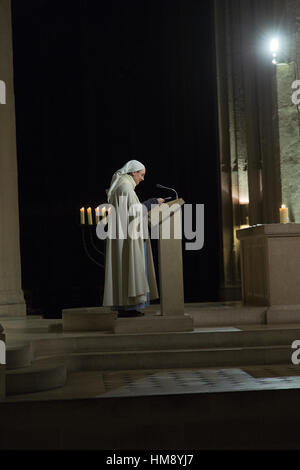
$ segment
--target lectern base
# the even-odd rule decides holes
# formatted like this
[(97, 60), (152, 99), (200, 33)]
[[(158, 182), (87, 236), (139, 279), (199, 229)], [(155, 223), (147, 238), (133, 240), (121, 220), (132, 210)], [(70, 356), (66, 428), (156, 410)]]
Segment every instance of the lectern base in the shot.
[(83, 308), (64, 309), (62, 312), (62, 317), (63, 331), (111, 331), (114, 333), (139, 333), (180, 332), (193, 331), (193, 318), (189, 314), (175, 315), (162, 315), (159, 313), (146, 311), (145, 316), (139, 317), (135, 317), (117, 318), (117, 313), (110, 310), (110, 307), (87, 307)]
[(114, 325), (114, 333), (120, 334), (121, 333), (151, 333), (180, 332), (193, 331), (193, 318), (186, 314), (181, 316), (175, 315), (173, 316), (169, 315), (165, 316), (152, 314), (147, 314), (143, 317), (127, 318), (116, 318)]
[(112, 312), (109, 307), (102, 307), (92, 307), (80, 308), (66, 309), (62, 310), (62, 323), (64, 331), (109, 331), (113, 329), (114, 322), (117, 316), (117, 312)]

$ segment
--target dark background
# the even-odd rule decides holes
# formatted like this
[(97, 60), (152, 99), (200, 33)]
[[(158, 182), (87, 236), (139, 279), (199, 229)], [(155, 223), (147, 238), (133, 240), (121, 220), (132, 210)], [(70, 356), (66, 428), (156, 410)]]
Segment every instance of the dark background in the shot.
[[(220, 270), (220, 234), (216, 85), (213, 14), (213, 2), (194, 0), (116, 0), (103, 2), (91, 0), (12, 0), (12, 7), (19, 189), (22, 277), (29, 313), (41, 312), (51, 316), (59, 315), (63, 307), (98, 305), (102, 302), (104, 271), (90, 261), (84, 253), (79, 224), (79, 209), (83, 206), (95, 207), (105, 201), (105, 190), (109, 185), (113, 173), (130, 159), (142, 160), (147, 170), (145, 181), (136, 188), (140, 200), (169, 194), (155, 187), (156, 183), (174, 187), (187, 203), (205, 203), (205, 244), (201, 251), (183, 251), (185, 301), (218, 301)], [(153, 241), (154, 256), (156, 260), (156, 245)]]

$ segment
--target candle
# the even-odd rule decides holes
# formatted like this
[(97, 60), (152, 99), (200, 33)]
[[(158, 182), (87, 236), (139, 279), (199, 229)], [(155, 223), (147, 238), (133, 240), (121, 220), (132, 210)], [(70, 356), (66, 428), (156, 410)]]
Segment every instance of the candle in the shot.
[(289, 219), (288, 218), (288, 209), (283, 203), (280, 209), (279, 208), (280, 214), (280, 223), (288, 223)]
[(81, 224), (85, 224), (85, 209), (83, 206), (80, 210), (80, 222)]
[(88, 222), (89, 225), (92, 225), (93, 224), (92, 217), (92, 210), (90, 206), (87, 210)]
[(103, 206), (101, 210), (102, 214), (102, 222), (105, 226), (106, 222), (106, 208), (104, 207)]
[(100, 223), (99, 222), (99, 207), (98, 207), (96, 208), (95, 209), (95, 216), (96, 224)]

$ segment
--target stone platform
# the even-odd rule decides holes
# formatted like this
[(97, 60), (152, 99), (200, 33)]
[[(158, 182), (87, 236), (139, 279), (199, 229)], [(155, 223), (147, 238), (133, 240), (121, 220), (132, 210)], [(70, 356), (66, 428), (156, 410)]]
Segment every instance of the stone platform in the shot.
[(193, 319), (189, 314), (179, 315), (161, 315), (158, 308), (153, 307), (146, 310), (146, 315), (141, 317), (125, 318), (118, 318), (117, 313), (106, 307), (91, 307), (87, 308), (65, 309), (62, 312), (62, 327), (64, 331), (110, 331), (117, 334), (122, 333), (170, 332), (179, 331), (193, 331)]
[[(176, 318), (167, 318), (167, 322), (174, 321), (173, 331), (157, 331), (151, 327), (157, 318), (157, 305), (147, 309), (145, 317), (133, 319), (118, 319), (123, 325), (119, 333), (115, 323), (116, 317), (114, 312), (103, 312), (102, 307), (64, 311), (62, 320), (50, 320), (39, 317), (19, 318), (2, 318), (1, 322), (5, 329), (7, 345), (6, 395), (15, 399), (34, 397), (36, 393), (47, 395), (47, 391), (65, 387), (71, 374), (91, 373), (93, 377), (103, 373), (131, 370), (143, 370), (222, 367), (239, 367), (255, 365), (268, 366), (272, 364), (291, 364), (291, 343), (300, 337), (300, 323), (266, 323), (270, 318), (266, 307), (243, 307), (239, 302), (222, 304), (186, 304), (187, 319), (193, 318), (194, 330), (176, 331)], [(140, 332), (136, 325), (143, 322), (145, 326), (149, 320), (149, 331), (145, 332), (144, 325)], [(294, 319), (292, 314), (283, 318)], [(134, 333), (130, 327), (135, 322)], [(77, 331), (81, 324), (83, 331)], [(86, 325), (84, 325), (84, 315), (86, 315)], [(98, 331), (106, 326), (107, 330)]]
[[(181, 316), (160, 316), (160, 305), (152, 305), (145, 310), (145, 317), (137, 318), (117, 319), (116, 313), (105, 307), (86, 307), (71, 309), (64, 309), (62, 312), (62, 327), (65, 332), (78, 331), (107, 331), (119, 333), (138, 333), (151, 331), (156, 332), (179, 331), (191, 331), (193, 327), (245, 325), (300, 324), (300, 305), (256, 306), (248, 306), (238, 301), (234, 302), (194, 303), (185, 303), (185, 313), (184, 318)], [(22, 325), (21, 318), (17, 324)], [(161, 322), (156, 321), (158, 318)], [(15, 323), (17, 319), (13, 319)]]
[[(223, 444), (212, 426), (220, 426), (220, 416), (227, 416), (225, 409), (229, 402), (233, 408), (232, 421), (250, 430), (257, 413), (272, 413), (269, 404), (281, 399), (287, 400), (282, 409), (300, 399), (300, 367), (291, 363), (292, 342), (300, 338), (300, 323), (268, 323), (268, 308), (244, 308), (238, 303), (223, 304), (186, 305), (186, 312), (193, 317), (196, 326), (193, 331), (179, 332), (118, 333), (111, 331), (64, 331), (62, 320), (50, 320), (39, 317), (23, 319), (2, 318), (1, 323), (5, 329), (7, 348), (6, 397), (0, 401), (0, 413), (10, 421), (11, 430), (2, 435), (0, 421), (0, 448), (18, 448), (21, 440), (16, 438), (17, 423), (13, 417), (26, 412), (34, 418), (21, 424), (24, 449), (33, 444), (38, 448), (49, 445), (59, 448), (68, 445), (72, 448), (143, 448), (142, 442), (131, 427), (133, 423), (143, 433), (145, 449), (158, 444), (156, 436), (160, 436), (163, 448), (168, 445), (158, 428), (166, 430), (166, 422), (171, 423), (177, 434), (170, 430), (169, 448), (186, 448), (194, 442), (191, 430), (197, 431), (204, 449)], [(87, 426), (86, 418), (90, 415), (90, 440), (79, 441), (78, 426)], [(287, 424), (291, 430), (296, 417), (289, 408), (284, 419), (290, 420)], [(188, 427), (189, 445), (181, 433), (180, 427), (184, 421)], [(215, 435), (210, 444), (204, 431), (208, 426)], [(234, 439), (240, 440), (241, 447), (246, 446), (246, 430), (245, 439), (234, 432)], [(142, 404), (150, 411), (139, 416), (137, 411)], [(38, 426), (38, 416), (42, 416), (46, 424)], [(62, 419), (62, 415), (70, 423), (76, 420), (71, 428)], [(225, 449), (232, 446), (223, 436)], [(273, 435), (269, 445), (275, 445), (277, 437)], [(190, 407), (192, 403), (198, 414), (194, 416)], [(92, 424), (94, 418), (101, 424), (100, 428)], [(113, 429), (113, 423), (118, 427), (118, 437)], [(145, 313), (151, 316), (156, 306)], [(50, 408), (56, 418), (56, 422), (51, 418)], [(262, 410), (259, 405), (261, 399), (265, 405)], [(56, 441), (57, 435), (61, 435), (61, 442)], [(151, 430), (151, 438), (146, 429)], [(256, 439), (254, 431), (251, 439)], [(62, 410), (63, 402), (67, 406)], [(130, 415), (129, 421), (124, 417)], [(287, 445), (284, 439), (282, 445)]]

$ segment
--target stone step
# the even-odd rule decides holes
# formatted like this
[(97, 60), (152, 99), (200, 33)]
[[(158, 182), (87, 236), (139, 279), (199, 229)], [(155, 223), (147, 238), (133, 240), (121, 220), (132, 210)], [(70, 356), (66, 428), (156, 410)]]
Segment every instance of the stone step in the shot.
[(168, 315), (146, 314), (145, 316), (133, 318), (117, 318), (114, 322), (113, 330), (115, 334), (138, 333), (162, 333), (185, 332), (193, 332), (193, 318), (189, 315)]
[[(91, 352), (71, 353), (54, 357), (58, 364), (65, 364), (68, 371), (112, 370), (141, 369), (187, 368), (200, 367), (221, 367), (253, 365), (290, 364), (293, 350), (289, 346), (281, 345), (274, 345), (272, 346), (265, 346), (237, 348), (198, 349), (178, 350), (125, 351), (105, 352)], [(53, 362), (54, 356), (41, 358), (35, 361), (39, 366), (47, 365), (48, 361)]]
[[(268, 307), (254, 307), (242, 306), (240, 302), (234, 303), (228, 305), (215, 303), (185, 303), (185, 313), (191, 316), (194, 321), (194, 327), (217, 326), (231, 326), (235, 324), (258, 324), (256, 325), (266, 324)], [(115, 327), (116, 314), (107, 307), (89, 307), (62, 309), (62, 315), (63, 331), (107, 331), (115, 329), (116, 333), (129, 331), (132, 327), (132, 319), (118, 320), (118, 325)], [(156, 304), (145, 309), (145, 317), (149, 319), (160, 312), (160, 305)], [(163, 319), (167, 320), (167, 316), (163, 316)], [(135, 332), (133, 328), (131, 332)]]
[(288, 306), (272, 306), (268, 308), (266, 316), (266, 320), (268, 324), (282, 324), (283, 322), (288, 323), (300, 323), (300, 306), (286, 305)]
[(6, 398), (6, 402), (28, 401), (57, 400), (94, 398), (106, 392), (106, 390), (103, 379), (103, 375), (101, 371), (78, 371), (80, 372), (68, 373), (67, 376), (66, 383), (59, 387), (52, 389), (32, 392), (32, 393), (10, 395)]
[(5, 333), (9, 332), (18, 333), (27, 332), (36, 333), (55, 330), (56, 329), (62, 330), (62, 324), (61, 320), (53, 319), (44, 319), (41, 317), (26, 317), (22, 318), (1, 318), (0, 321)]
[(47, 338), (32, 340), (32, 345), (35, 359), (41, 356), (58, 355), (66, 353), (123, 351), (156, 350), (165, 350), (170, 349), (175, 350), (208, 348), (212, 349), (225, 348), (282, 345), (291, 346), (293, 341), (300, 338), (300, 325), (296, 325), (292, 327), (284, 326), (265, 329), (264, 328), (247, 330), (242, 330), (235, 328), (204, 329), (192, 332), (148, 334), (124, 334), (120, 335), (108, 334), (95, 334), (91, 336), (83, 335), (65, 336), (53, 338)]
[(5, 323), (10, 324), (8, 323), (13, 323), (24, 324), (33, 321), (43, 320), (43, 316), (35, 315), (30, 316), (30, 315), (19, 317), (21, 316), (0, 316), (0, 322), (1, 324)]
[[(203, 307), (191, 304), (185, 304), (185, 312), (192, 316), (194, 323), (194, 327), (217, 326), (249, 325), (263, 325), (267, 323), (267, 313), (268, 307), (224, 307), (213, 306), (207, 307), (203, 306)], [(281, 317), (281, 323), (284, 323), (284, 317)], [(299, 323), (300, 318), (298, 320)]]
[[(194, 328), (203, 327), (245, 325), (267, 325), (285, 323), (300, 323), (300, 306), (268, 307), (264, 306), (260, 307), (244, 306), (239, 302), (232, 302), (227, 305), (222, 303), (185, 303), (185, 313), (189, 315), (193, 318)], [(114, 329), (116, 314), (105, 307), (91, 307), (67, 309), (62, 310), (62, 320), (56, 319), (46, 319), (41, 316), (34, 315), (19, 317), (1, 317), (0, 322), (6, 331), (23, 332), (31, 332), (38, 333), (46, 330), (51, 331), (59, 331), (63, 330), (67, 332), (92, 331), (111, 331)], [(146, 316), (152, 316), (160, 311), (160, 305), (152, 305), (144, 311)], [(127, 319), (127, 323), (119, 323), (125, 332), (130, 326)], [(121, 332), (120, 329), (115, 332)]]
[(44, 364), (42, 365), (36, 364), (21, 370), (7, 370), (6, 375), (6, 396), (15, 395), (43, 391), (61, 387), (66, 383), (67, 375), (67, 370), (65, 364), (60, 364), (50, 365)]
[[(217, 331), (208, 329), (189, 333), (110, 335), (96, 334), (89, 336), (76, 335), (71, 337), (49, 338), (33, 340), (30, 348), (28, 344), (9, 346), (7, 374), (7, 395), (15, 394), (32, 393), (59, 387), (64, 383), (66, 372), (115, 370), (206, 367), (230, 367), (255, 365), (290, 364), (293, 351), (290, 346), (294, 340), (300, 338), (300, 325), (292, 327), (283, 326), (265, 329), (248, 330), (228, 329), (221, 328)], [(27, 360), (28, 364), (32, 360), (32, 367), (24, 367)], [(23, 369), (11, 370), (13, 367), (23, 367)]]
[(166, 369), (191, 368), (239, 367), (252, 365), (291, 364), (291, 348), (287, 346), (267, 346), (263, 347), (229, 348), (190, 350), (164, 350), (87, 353), (74, 353), (61, 356), (37, 359), (30, 367), (17, 370), (6, 370), (6, 396), (50, 390), (65, 385), (67, 376), (67, 372), (117, 370)]
[(30, 365), (33, 358), (32, 344), (29, 341), (28, 343), (11, 345), (7, 344), (6, 351), (6, 370), (22, 368), (26, 367)]

